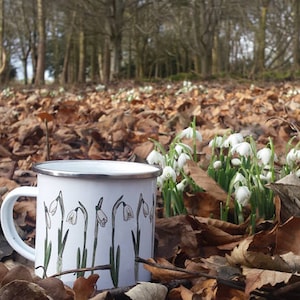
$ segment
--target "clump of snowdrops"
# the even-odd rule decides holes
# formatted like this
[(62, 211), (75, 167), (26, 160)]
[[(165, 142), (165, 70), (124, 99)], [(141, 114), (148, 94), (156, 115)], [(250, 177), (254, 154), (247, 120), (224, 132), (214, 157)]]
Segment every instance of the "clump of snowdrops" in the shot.
[[(195, 125), (195, 119), (191, 124), (191, 125), (174, 137), (167, 150), (158, 142), (154, 140), (151, 141), (154, 143), (154, 148), (147, 157), (147, 163), (158, 165), (162, 168), (162, 175), (157, 178), (157, 185), (161, 192), (164, 206), (164, 215), (167, 217), (186, 213), (186, 209), (184, 205), (184, 199), (183, 197), (184, 191), (187, 187), (194, 192), (201, 190), (195, 183), (189, 175), (185, 173), (184, 166), (188, 160), (196, 160), (196, 141), (202, 141), (202, 137), (199, 131), (196, 130)], [(188, 139), (192, 140), (192, 147), (182, 141)]]
[[(240, 133), (232, 133), (232, 134), (221, 136), (217, 136), (208, 144), (211, 148), (211, 153), (209, 165), (207, 171), (208, 175), (214, 179), (227, 193), (227, 200), (226, 204), (220, 207), (220, 215), (222, 220), (228, 221), (230, 204), (233, 198), (234, 204), (234, 222), (238, 224), (244, 222), (244, 208), (250, 209), (250, 220), (254, 231), (256, 220), (260, 218), (265, 220), (274, 218), (275, 210), (273, 200), (274, 195), (272, 190), (265, 186), (268, 184), (275, 181), (291, 173), (295, 173), (299, 178), (300, 174), (300, 142), (296, 146), (292, 146), (292, 139), (287, 145), (287, 153), (285, 161), (280, 170), (275, 171), (275, 164), (277, 161), (277, 156), (275, 152), (273, 141), (270, 137), (266, 145), (258, 150), (255, 140), (250, 136), (245, 137)], [(188, 159), (197, 161), (196, 144), (197, 140), (202, 140), (201, 133), (196, 130), (195, 119), (189, 127), (185, 129), (174, 138), (169, 146), (168, 151), (164, 149), (161, 144), (153, 140), (154, 146), (154, 150), (148, 155), (147, 159), (148, 163), (160, 165), (163, 170), (162, 175), (158, 179), (158, 186), (161, 191), (164, 204), (164, 212), (166, 216), (181, 214), (186, 212), (183, 199), (184, 190), (188, 187), (193, 187), (194, 191), (201, 190), (184, 171), (183, 167)], [(191, 138), (194, 146), (192, 148), (182, 142), (182, 138)]]

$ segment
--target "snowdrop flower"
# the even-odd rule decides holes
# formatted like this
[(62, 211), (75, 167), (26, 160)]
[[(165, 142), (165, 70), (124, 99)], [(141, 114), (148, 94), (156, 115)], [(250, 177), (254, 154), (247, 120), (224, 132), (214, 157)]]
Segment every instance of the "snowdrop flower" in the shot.
[(163, 181), (170, 179), (174, 182), (176, 182), (176, 174), (174, 170), (171, 166), (166, 166), (163, 170), (161, 177), (162, 177)]
[[(194, 135), (194, 129), (191, 127), (187, 127), (186, 129), (182, 130), (183, 131), (179, 134), (179, 138), (184, 138), (193, 139)], [(200, 132), (199, 131), (195, 131), (195, 136), (197, 140), (202, 141), (202, 136)]]
[(300, 178), (300, 169), (298, 169), (295, 173), (296, 176)]
[(213, 164), (213, 168), (216, 170), (220, 169), (222, 166), (222, 162), (219, 160), (215, 161)]
[(185, 179), (184, 178), (181, 182), (176, 185), (176, 189), (179, 191), (183, 191), (184, 189), (187, 185), (187, 180)]
[(154, 149), (155, 150), (152, 150), (149, 154), (146, 159), (149, 164), (154, 164), (159, 165), (163, 167), (165, 166), (165, 160), (162, 154), (158, 152), (158, 151)]
[(179, 155), (184, 152), (187, 153), (191, 153), (191, 155), (193, 151), (192, 149), (189, 145), (182, 143), (178, 143), (174, 148), (177, 154)]
[(186, 161), (190, 159), (190, 156), (189, 155), (185, 153), (181, 153), (178, 158), (177, 165), (179, 169), (182, 169), (186, 162)]
[(246, 206), (249, 201), (251, 196), (251, 193), (247, 186), (240, 186), (236, 189), (235, 194), (235, 198), (238, 203), (242, 206)]
[(270, 161), (272, 156), (272, 152), (270, 148), (264, 148), (260, 149), (257, 153), (257, 158), (261, 161), (263, 165), (268, 165)]
[(230, 147), (230, 146), (232, 147), (244, 141), (243, 135), (240, 133), (235, 133), (231, 134), (223, 143), (222, 146), (226, 148)]
[(163, 179), (160, 175), (158, 178), (157, 176), (157, 186), (158, 188), (162, 188), (164, 180)]
[(241, 143), (234, 145), (231, 150), (231, 154), (237, 153), (241, 156), (248, 156), (252, 155), (252, 151), (251, 146), (248, 142), (241, 142)]
[(234, 158), (231, 160), (231, 164), (234, 166), (240, 166), (242, 163), (240, 159), (238, 158)]
[(259, 176), (261, 180), (266, 182), (269, 183), (272, 181), (272, 172), (268, 172), (264, 175), (265, 174), (260, 174), (260, 176)]
[(293, 148), (294, 149), (291, 149), (287, 155), (286, 160), (286, 161), (289, 166), (293, 166), (296, 163), (300, 161), (300, 150), (297, 150)]
[(221, 148), (223, 143), (223, 137), (219, 136), (214, 137), (211, 141), (210, 141), (208, 146), (211, 147)]
[(237, 172), (234, 177), (233, 180), (233, 185), (236, 191), (236, 189), (241, 185), (239, 184), (245, 185), (247, 182), (246, 178), (239, 172)]

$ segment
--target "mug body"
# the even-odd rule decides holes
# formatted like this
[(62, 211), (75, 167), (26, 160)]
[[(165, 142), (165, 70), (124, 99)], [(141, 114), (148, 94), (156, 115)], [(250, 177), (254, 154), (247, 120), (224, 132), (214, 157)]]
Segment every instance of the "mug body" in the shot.
[(138, 281), (149, 281), (150, 275), (141, 265), (135, 261), (136, 257), (148, 258), (153, 256), (156, 191), (156, 178), (160, 173), (160, 169), (149, 165), (129, 162), (107, 161), (51, 161), (35, 165), (34, 170), (38, 173), (37, 184), (37, 214), (35, 260), (36, 274), (42, 277), (57, 275), (64, 283), (72, 286), (77, 277), (83, 276), (88, 277), (92, 272), (100, 275), (97, 285), (98, 289), (133, 285)]

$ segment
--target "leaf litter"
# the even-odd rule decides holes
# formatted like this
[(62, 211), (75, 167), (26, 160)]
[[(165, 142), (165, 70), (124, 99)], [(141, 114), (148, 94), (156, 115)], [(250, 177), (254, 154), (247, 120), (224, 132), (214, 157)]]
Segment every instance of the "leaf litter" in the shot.
[[(127, 160), (143, 162), (153, 147), (148, 138), (155, 139), (167, 146), (176, 133), (188, 126), (192, 117), (196, 117), (196, 123), (203, 137), (203, 141), (197, 145), (201, 165), (205, 167), (209, 159), (208, 143), (216, 134), (223, 135), (230, 130), (253, 136), (258, 145), (264, 145), (270, 136), (273, 140), (276, 151), (281, 157), (285, 155), (286, 145), (293, 136), (299, 140), (300, 108), (299, 88), (293, 83), (267, 84), (263, 86), (231, 83), (204, 83), (187, 92), (182, 90), (180, 84), (175, 83), (166, 88), (166, 84), (155, 84), (153, 89), (146, 90), (127, 82), (101, 91), (92, 86), (68, 91), (58, 88), (47, 87), (42, 89), (31, 90), (10, 88), (10, 93), (2, 92), (0, 99), (0, 162), (1, 198), (5, 198), (6, 193), (18, 185), (35, 185), (35, 174), (30, 171), (32, 164), (48, 159), (100, 159)], [(189, 163), (187, 167), (191, 176), (205, 191), (195, 194), (186, 193), (184, 201), (188, 211), (187, 215), (160, 219), (160, 194), (158, 197), (155, 258), (140, 258), (140, 262), (152, 273), (152, 283), (138, 283), (132, 290), (98, 291), (94, 288), (99, 279), (94, 276), (82, 278), (72, 287), (64, 286), (58, 278), (47, 278), (39, 281), (32, 275), (33, 267), (11, 250), (2, 235), (0, 239), (1, 249), (0, 278), (1, 284), (0, 293), (2, 299), (17, 299), (18, 293), (33, 299), (45, 299), (49, 296), (55, 299), (119, 299), (120, 295), (125, 299), (207, 299), (292, 299), (300, 296), (300, 248), (298, 243), (300, 219), (299, 179), (290, 175), (268, 186), (275, 192), (276, 219), (272, 220), (260, 220), (257, 225), (257, 232), (250, 236), (248, 218), (243, 224), (237, 225), (219, 220), (220, 202), (225, 202), (227, 195), (205, 172), (196, 165)], [(34, 245), (35, 226), (34, 199), (21, 199), (15, 207), (14, 214), (19, 233), (27, 243)], [(127, 91), (134, 90), (129, 99)]]

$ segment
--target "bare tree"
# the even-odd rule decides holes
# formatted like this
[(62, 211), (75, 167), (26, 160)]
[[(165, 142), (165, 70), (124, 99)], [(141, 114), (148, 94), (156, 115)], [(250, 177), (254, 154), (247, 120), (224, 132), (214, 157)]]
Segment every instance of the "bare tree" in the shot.
[(45, 62), (46, 40), (45, 20), (44, 5), (44, 0), (37, 0), (37, 15), (38, 37), (38, 45), (37, 58), (38, 56), (36, 71), (35, 85), (40, 85), (45, 83)]

